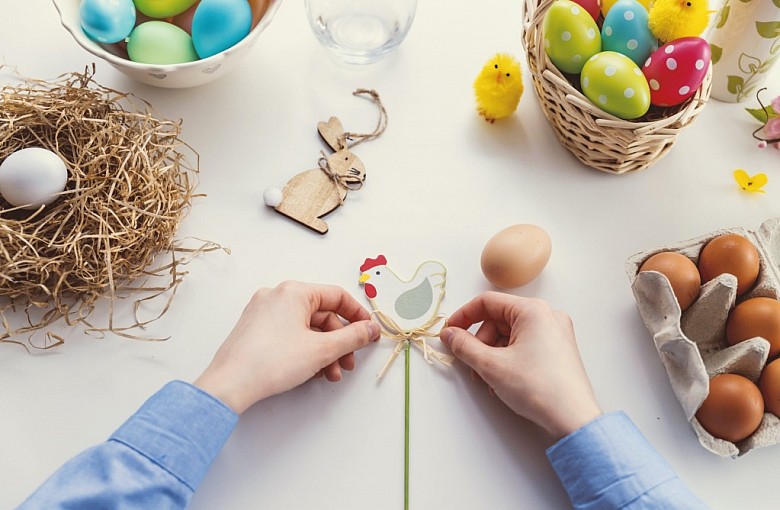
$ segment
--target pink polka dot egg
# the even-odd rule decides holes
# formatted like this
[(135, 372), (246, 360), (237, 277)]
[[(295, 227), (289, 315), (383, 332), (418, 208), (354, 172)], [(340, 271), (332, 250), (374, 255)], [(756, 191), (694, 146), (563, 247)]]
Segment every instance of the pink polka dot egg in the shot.
[(710, 65), (711, 57), (710, 47), (706, 41), (699, 37), (684, 37), (666, 43), (650, 55), (643, 65), (642, 70), (649, 84), (652, 105), (663, 107), (678, 105), (694, 95), (705, 79)]

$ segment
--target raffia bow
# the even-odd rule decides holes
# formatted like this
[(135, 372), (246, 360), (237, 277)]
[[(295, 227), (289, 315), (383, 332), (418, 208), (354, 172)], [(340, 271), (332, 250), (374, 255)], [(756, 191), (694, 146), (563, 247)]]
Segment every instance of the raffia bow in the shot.
[[(322, 150), (321, 152), (321, 156), (318, 161), (318, 166), (333, 182), (337, 188), (341, 188), (347, 192), (350, 191), (356, 191), (361, 189), (363, 185), (363, 181), (347, 175), (338, 174), (331, 169), (326, 156)], [(339, 196), (341, 204), (343, 205), (343, 199)]]
[(391, 318), (379, 310), (374, 310), (371, 314), (376, 316), (379, 325), (382, 331), (382, 335), (396, 342), (396, 346), (385, 364), (377, 375), (378, 380), (382, 378), (408, 342), (420, 349), (427, 363), (433, 364), (432, 358), (447, 366), (451, 366), (454, 361), (454, 356), (437, 351), (428, 344), (425, 339), (439, 337), (439, 332), (431, 331), (434, 326), (446, 318), (442, 314), (433, 317), (425, 323), (409, 331), (405, 331)]

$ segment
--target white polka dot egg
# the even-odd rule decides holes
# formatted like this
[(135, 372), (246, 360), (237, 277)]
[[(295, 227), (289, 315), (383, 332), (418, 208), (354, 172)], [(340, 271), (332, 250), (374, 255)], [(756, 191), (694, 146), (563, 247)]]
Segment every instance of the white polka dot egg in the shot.
[(578, 74), (587, 60), (601, 50), (601, 38), (599, 30), (594, 20), (583, 7), (569, 0), (558, 0), (550, 6), (545, 15), (543, 26), (545, 50), (552, 63), (560, 70), (565, 73)]
[(590, 101), (606, 112), (623, 119), (634, 119), (642, 116), (648, 111), (650, 104), (650, 91), (647, 81), (638, 66), (629, 58), (623, 54), (611, 51), (605, 51), (595, 55), (586, 62), (582, 70), (580, 81), (583, 92)]
[(677, 105), (694, 95), (706, 77), (709, 68), (711, 57), (710, 47), (704, 39), (697, 37), (685, 37), (666, 43), (651, 54), (644, 64), (642, 71), (647, 79), (651, 92), (651, 101), (653, 105), (665, 107)]
[(602, 37), (602, 50), (619, 52), (631, 58), (637, 65), (641, 66), (650, 54), (657, 49), (658, 43), (648, 27), (648, 12), (645, 7), (636, 0), (619, 0), (610, 10), (604, 20), (601, 33)]

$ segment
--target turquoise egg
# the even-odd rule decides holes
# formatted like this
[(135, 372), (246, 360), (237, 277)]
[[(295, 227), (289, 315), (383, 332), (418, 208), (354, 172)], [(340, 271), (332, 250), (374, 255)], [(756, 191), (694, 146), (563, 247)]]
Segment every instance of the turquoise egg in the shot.
[(597, 24), (583, 7), (569, 0), (558, 0), (551, 5), (544, 17), (543, 27), (545, 50), (552, 63), (561, 71), (565, 73), (576, 74), (580, 73), (585, 62), (592, 56), (601, 50), (601, 38)]
[(609, 51), (605, 51), (595, 55), (586, 62), (582, 70), (580, 81), (583, 92), (590, 101), (606, 112), (623, 119), (632, 119), (640, 117), (648, 111), (650, 104), (650, 91), (648, 83), (640, 68), (628, 57), (620, 53)]
[(231, 47), (247, 36), (251, 29), (252, 15), (251, 8), (247, 0), (201, 0), (194, 13), (192, 23), (192, 37), (196, 52), (203, 59), (221, 52)]
[(111, 44), (124, 40), (134, 28), (136, 20), (136, 9), (132, 0), (82, 0), (79, 9), (81, 27), (89, 38), (97, 42)]
[(127, 39), (127, 48), (128, 56), (132, 61), (149, 64), (166, 65), (182, 63), (198, 60), (198, 56), (193, 46), (191, 37), (182, 29), (172, 24), (162, 21), (148, 21), (137, 26)]
[(620, 0), (614, 4), (605, 17), (602, 27), (601, 35), (603, 51), (614, 51), (626, 55), (638, 65), (642, 65), (650, 54), (658, 48), (658, 42), (651, 32), (648, 26), (648, 12), (644, 6), (635, 0)]

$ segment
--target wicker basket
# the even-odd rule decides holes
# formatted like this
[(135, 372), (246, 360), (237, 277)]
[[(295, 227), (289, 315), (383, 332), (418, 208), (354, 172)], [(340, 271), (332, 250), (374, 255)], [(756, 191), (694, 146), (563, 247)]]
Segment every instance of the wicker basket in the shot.
[(550, 61), (545, 51), (542, 31), (543, 21), (546, 12), (555, 0), (525, 0), (524, 23), (524, 41), (529, 66), (535, 89), (544, 113), (562, 144), (587, 166), (613, 174), (621, 174), (647, 168), (667, 153), (675, 143), (678, 133), (692, 122), (703, 108), (710, 94), (712, 79), (712, 69), (711, 65), (702, 84), (694, 96), (677, 106), (665, 108), (654, 107), (643, 117), (634, 121), (623, 120), (603, 111), (591, 103)]

